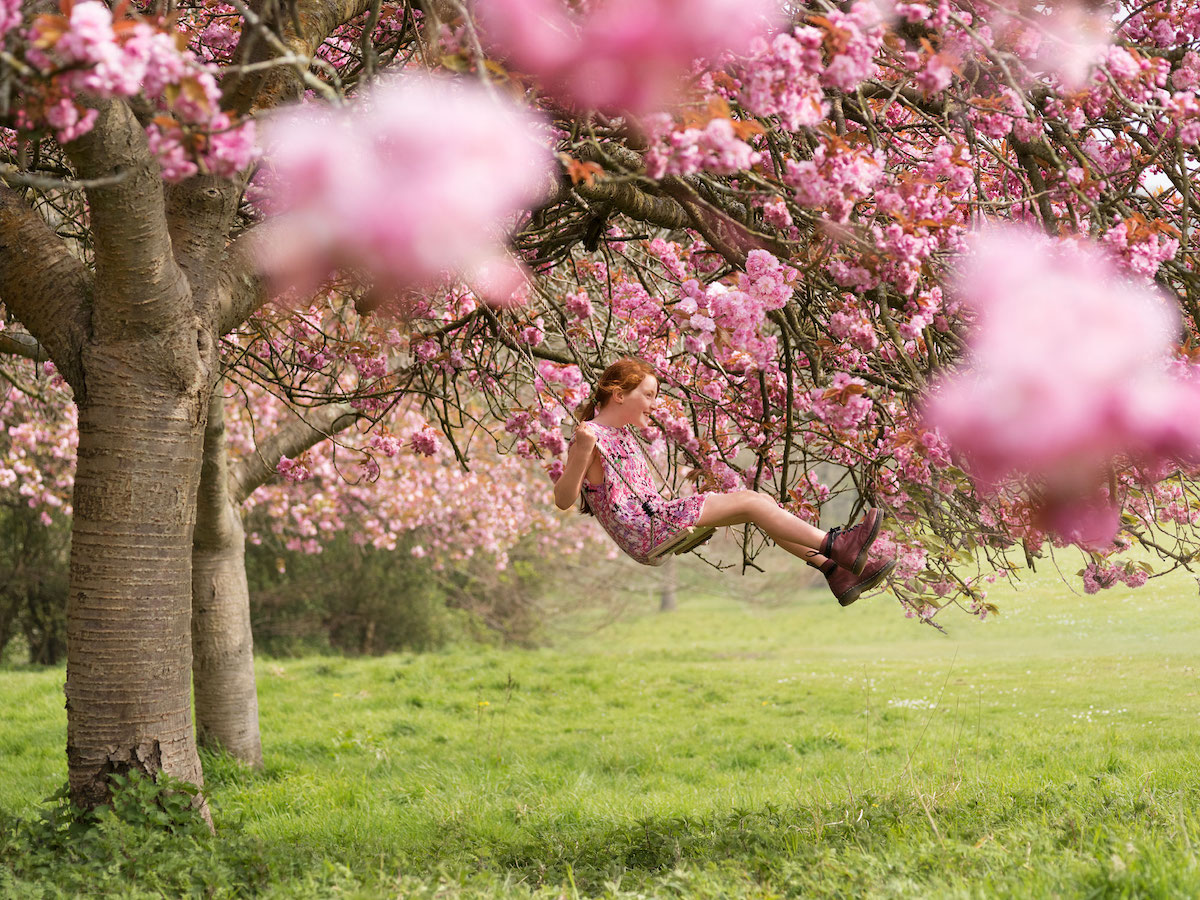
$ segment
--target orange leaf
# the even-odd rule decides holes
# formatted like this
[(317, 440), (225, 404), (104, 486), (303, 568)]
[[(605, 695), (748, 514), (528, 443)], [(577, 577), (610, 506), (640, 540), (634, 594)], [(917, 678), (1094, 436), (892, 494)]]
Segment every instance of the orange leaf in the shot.
[(744, 140), (752, 136), (760, 135), (765, 133), (765, 129), (757, 122), (744, 120), (733, 120), (733, 129), (735, 134), (739, 139)]
[(573, 184), (577, 185), (582, 182), (591, 187), (596, 178), (603, 175), (605, 171), (602, 166), (594, 162), (585, 162), (572, 158), (568, 158), (566, 166), (567, 172), (571, 179)]
[(39, 49), (46, 49), (55, 45), (59, 39), (69, 28), (69, 22), (67, 17), (50, 14), (42, 14), (35, 19), (34, 26), (38, 33), (38, 38), (33, 45)]

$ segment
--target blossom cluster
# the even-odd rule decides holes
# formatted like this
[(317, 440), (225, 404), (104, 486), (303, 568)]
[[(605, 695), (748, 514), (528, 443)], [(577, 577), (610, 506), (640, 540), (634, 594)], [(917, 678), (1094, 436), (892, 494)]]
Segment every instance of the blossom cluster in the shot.
[(1117, 530), (1119, 502), (1107, 487), (1115, 456), (1125, 456), (1151, 468), (1168, 459), (1194, 459), (1200, 451), (1200, 384), (1174, 376), (1169, 367), (1172, 343), (1179, 327), (1178, 311), (1159, 293), (1141, 283), (1125, 280), (1101, 250), (1078, 243), (1048, 241), (1026, 232), (999, 229), (979, 237), (973, 259), (958, 281), (957, 290), (980, 316), (972, 340), (969, 370), (945, 379), (931, 394), (927, 415), (986, 489), (1016, 477), (1036, 489), (1041, 516), (1061, 535), (1085, 546), (1109, 546)]
[(584, 108), (642, 114), (661, 110), (678, 98), (684, 86), (684, 77), (696, 59), (714, 57), (724, 52), (741, 53), (757, 35), (778, 22), (781, 10), (777, 0), (615, 0), (593, 5), (581, 14), (571, 15), (564, 0), (489, 0), (479, 6), (481, 24), (490, 47), (523, 73), (536, 76), (541, 89), (568, 103)]
[(41, 112), (61, 143), (70, 142), (92, 130), (98, 111), (80, 106), (82, 97), (103, 98), (145, 96), (163, 112), (146, 127), (150, 148), (159, 161), (165, 179), (176, 182), (201, 170), (228, 178), (247, 167), (255, 156), (255, 125), (251, 119), (236, 125), (220, 107), (220, 94), (214, 74), (189, 50), (180, 48), (175, 35), (140, 18), (115, 21), (109, 7), (98, 0), (82, 0), (69, 6), (68, 15), (39, 15), (30, 30), (27, 60), (51, 80), (53, 88)]
[(258, 249), (264, 266), (283, 285), (307, 294), (334, 268), (364, 271), (371, 282), (390, 292), (422, 289), (448, 277), (465, 277), (483, 297), (505, 303), (523, 282), (523, 274), (501, 245), (507, 221), (520, 209), (535, 201), (550, 186), (550, 151), (535, 139), (538, 119), (471, 84), (417, 76), (391, 76), (351, 107), (339, 110), (314, 102), (289, 111), (272, 122), (266, 154), (271, 169), (266, 207), (279, 216), (276, 227)]

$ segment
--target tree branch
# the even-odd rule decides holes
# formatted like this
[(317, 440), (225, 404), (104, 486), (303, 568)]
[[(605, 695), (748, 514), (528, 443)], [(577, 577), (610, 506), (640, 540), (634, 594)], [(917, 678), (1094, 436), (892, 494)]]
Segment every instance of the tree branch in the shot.
[(91, 275), (83, 264), (71, 254), (65, 244), (18, 194), (6, 185), (0, 184), (0, 295), (6, 306), (53, 361), (78, 398), (84, 396), (80, 355), (89, 326), (89, 306), (93, 287)]
[[(288, 4), (274, 3), (269, 14), (264, 2), (246, 5), (239, 44), (233, 55), (238, 64), (251, 66), (290, 54), (294, 58), (308, 59), (335, 29), (370, 10), (371, 0), (299, 0), (290, 6), (294, 15), (282, 15)], [(300, 65), (281, 64), (244, 73), (234, 70), (222, 81), (222, 107), (241, 116), (255, 109), (271, 108), (300, 97), (303, 91), (303, 71)], [(255, 18), (259, 20), (257, 27), (252, 23)]]
[(218, 334), (226, 335), (246, 320), (271, 298), (268, 278), (261, 271), (258, 261), (256, 249), (263, 241), (269, 243), (279, 232), (275, 220), (267, 220), (244, 232), (225, 249), (224, 260), (220, 268), (220, 280), (218, 292)]
[(185, 274), (191, 287), (194, 305), (203, 322), (215, 325), (218, 319), (222, 256), (237, 212), (238, 202), (246, 182), (245, 178), (229, 179), (199, 174), (180, 183), (166, 186), (166, 218), (175, 260)]
[(307, 411), (307, 418), (297, 418), (258, 446), (253, 454), (237, 463), (229, 474), (230, 491), (234, 503), (239, 505), (259, 487), (275, 476), (277, 465), (283, 457), (293, 458), (329, 437), (350, 427), (362, 416), (358, 411), (348, 404), (332, 404)]
[(4, 331), (0, 333), (0, 354), (23, 357), (39, 363), (50, 361), (50, 356), (43, 346), (32, 336), (18, 332)]
[(87, 192), (96, 262), (93, 327), (96, 334), (122, 338), (153, 335), (177, 324), (192, 312), (190, 292), (186, 278), (174, 259), (165, 212), (160, 171), (148, 148), (145, 132), (126, 103), (117, 100), (98, 103), (99, 116), (93, 129), (64, 147), (83, 180), (92, 181), (126, 173), (122, 180), (91, 185)]

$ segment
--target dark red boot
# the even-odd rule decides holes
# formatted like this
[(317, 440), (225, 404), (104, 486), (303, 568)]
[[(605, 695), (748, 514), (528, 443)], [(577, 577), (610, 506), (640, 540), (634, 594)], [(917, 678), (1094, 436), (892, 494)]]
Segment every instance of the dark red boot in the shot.
[(857, 525), (847, 529), (831, 528), (819, 549), (820, 554), (835, 562), (840, 567), (858, 575), (862, 573), (867, 563), (869, 549), (878, 535), (883, 518), (882, 512), (876, 508), (870, 508)]
[(829, 560), (820, 569), (825, 576), (829, 586), (841, 606), (847, 606), (855, 602), (861, 594), (877, 586), (888, 576), (895, 566), (895, 559), (890, 557), (876, 557), (868, 561), (861, 573), (857, 575)]

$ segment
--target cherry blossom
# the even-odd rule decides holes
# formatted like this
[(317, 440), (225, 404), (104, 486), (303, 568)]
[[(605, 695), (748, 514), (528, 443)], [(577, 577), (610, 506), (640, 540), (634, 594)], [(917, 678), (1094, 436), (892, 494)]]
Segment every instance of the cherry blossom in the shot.
[(612, 0), (573, 17), (562, 0), (481, 0), (478, 10), (487, 41), (520, 71), (537, 77), (542, 88), (563, 100), (586, 108), (644, 113), (661, 109), (680, 96), (685, 75), (695, 59), (713, 57), (725, 51), (736, 53), (746, 50), (751, 40), (777, 21), (781, 9), (775, 0)]
[(1123, 277), (1103, 253), (1082, 243), (1051, 242), (1021, 231), (994, 229), (977, 238), (974, 257), (957, 282), (957, 290), (979, 314), (971, 344), (970, 369), (946, 379), (931, 392), (927, 415), (984, 486), (989, 487), (1016, 476), (1040, 491), (1043, 510), (1056, 531), (1071, 533), (1082, 543), (1110, 544), (1118, 526), (1117, 498), (1103, 495), (1115, 456), (1125, 455), (1152, 466), (1162, 458), (1195, 458), (1200, 451), (1200, 386), (1173, 376), (1167, 365), (1179, 321), (1178, 313), (1158, 291)]
[(472, 281), (491, 298), (506, 301), (523, 278), (500, 244), (507, 219), (540, 196), (549, 183), (550, 152), (530, 135), (538, 120), (469, 83), (412, 76), (394, 76), (346, 110), (310, 103), (273, 121), (267, 151), (274, 178), (270, 183), (269, 207), (280, 215), (279, 230), (260, 249), (265, 266), (282, 281), (314, 286), (334, 267), (361, 268), (375, 281), (392, 288), (413, 288), (459, 274)]

